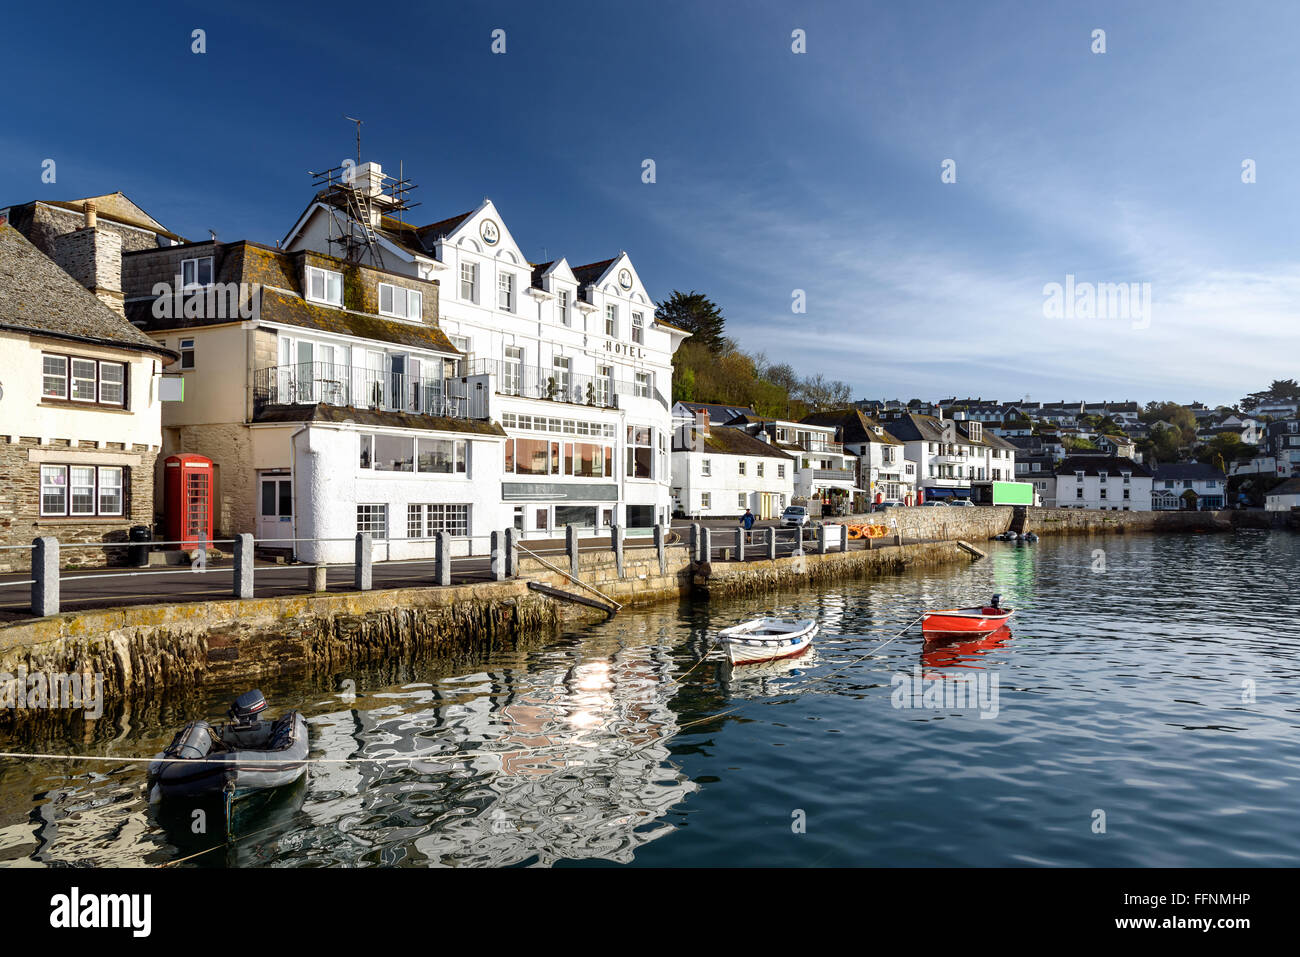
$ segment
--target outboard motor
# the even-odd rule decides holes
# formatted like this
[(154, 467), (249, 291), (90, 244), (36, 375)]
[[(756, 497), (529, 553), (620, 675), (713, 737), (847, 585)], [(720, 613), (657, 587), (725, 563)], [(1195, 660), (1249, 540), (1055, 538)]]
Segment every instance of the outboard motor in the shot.
[(229, 715), (235, 730), (246, 730), (252, 728), (258, 724), (257, 716), (269, 706), (260, 690), (251, 690), (238, 697), (231, 706)]
[(996, 609), (1000, 609), (1000, 594), (994, 594), (991, 600), (990, 607)]

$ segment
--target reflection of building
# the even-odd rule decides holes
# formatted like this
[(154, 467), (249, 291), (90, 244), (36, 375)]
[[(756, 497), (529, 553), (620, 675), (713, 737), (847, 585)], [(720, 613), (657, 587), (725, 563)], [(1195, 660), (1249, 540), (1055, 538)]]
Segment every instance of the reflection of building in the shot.
[(313, 752), (381, 758), (437, 750), (444, 753), (419, 762), (324, 765), (313, 768), (311, 798), (303, 809), (316, 824), (321, 859), (346, 864), (357, 858), (467, 866), (498, 866), (530, 861), (546, 864), (561, 859), (631, 860), (636, 848), (668, 830), (653, 824), (697, 787), (669, 763), (668, 737), (675, 731), (673, 664), (669, 652), (650, 646), (617, 651), (607, 658), (586, 655), (533, 671), (511, 669), (463, 676), (431, 686), (408, 687), (382, 693), (392, 707), (336, 713), (312, 720)]

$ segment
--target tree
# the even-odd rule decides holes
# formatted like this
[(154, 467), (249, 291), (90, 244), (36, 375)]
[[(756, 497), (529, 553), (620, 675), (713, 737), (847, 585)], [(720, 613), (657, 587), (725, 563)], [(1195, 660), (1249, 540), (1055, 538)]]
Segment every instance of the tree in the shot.
[(1241, 408), (1246, 411), (1254, 411), (1261, 403), (1271, 401), (1300, 401), (1300, 385), (1294, 378), (1284, 380), (1273, 380), (1268, 389), (1260, 392), (1252, 393), (1241, 400)]
[(703, 294), (692, 291), (686, 294), (676, 289), (671, 296), (656, 305), (655, 318), (680, 328), (692, 334), (692, 343), (704, 346), (710, 353), (719, 354), (724, 351), (724, 336), (725, 318), (717, 304)]

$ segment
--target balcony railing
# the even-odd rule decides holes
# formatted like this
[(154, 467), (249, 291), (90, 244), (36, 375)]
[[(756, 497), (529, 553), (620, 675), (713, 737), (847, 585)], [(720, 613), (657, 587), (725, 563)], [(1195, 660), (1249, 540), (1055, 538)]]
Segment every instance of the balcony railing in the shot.
[(499, 394), (540, 399), (599, 408), (617, 408), (620, 396), (655, 399), (667, 410), (670, 404), (652, 385), (578, 373), (549, 370), (491, 359), (477, 359), (468, 364), (474, 374), (492, 374), (496, 380), (496, 390)]
[(855, 481), (855, 473), (849, 470), (829, 469), (816, 469), (812, 472), (814, 481), (846, 481), (850, 482)]
[(446, 379), (421, 376), (343, 364), (309, 362), (262, 368), (254, 371), (254, 406), (259, 410), (269, 405), (324, 404), (361, 409), (402, 412), (463, 419), (487, 418), (488, 413), (486, 381), (474, 382), (473, 377)]
[(806, 451), (813, 452), (824, 452), (844, 454), (844, 447), (843, 443), (815, 438), (801, 438), (798, 443), (799, 447)]

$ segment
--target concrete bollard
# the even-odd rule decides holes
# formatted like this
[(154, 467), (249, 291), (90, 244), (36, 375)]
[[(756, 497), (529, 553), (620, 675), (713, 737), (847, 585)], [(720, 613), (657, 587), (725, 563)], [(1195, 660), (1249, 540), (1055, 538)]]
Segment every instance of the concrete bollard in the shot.
[(764, 529), (767, 558), (770, 560), (775, 560), (777, 556), (776, 533), (775, 527), (770, 526)]
[(249, 599), (254, 598), (254, 536), (249, 533), (243, 533), (236, 536), (234, 548), (233, 579), (233, 593), (236, 598)]
[(690, 533), (689, 544), (691, 561), (697, 563), (701, 561), (701, 527), (699, 523), (692, 523), (690, 526)]
[(827, 526), (823, 523), (818, 525), (817, 534), (817, 552), (824, 555), (827, 551)]
[(654, 539), (659, 567), (660, 575), (666, 575), (667, 571), (665, 545), (665, 527), (661, 524), (654, 525)]
[(506, 560), (504, 536), (504, 531), (494, 530), (491, 534), (490, 568), (492, 580), (501, 581), (506, 578)]
[(518, 530), (509, 526), (505, 531), (505, 573), (507, 578), (514, 578), (518, 576)]
[(838, 526), (839, 530), (839, 552), (847, 552), (848, 548), (848, 526), (842, 524)]
[(308, 590), (314, 593), (318, 593), (327, 591), (327, 571), (326, 566), (318, 564), (309, 567), (308, 580)]
[(363, 532), (356, 535), (354, 553), (354, 588), (362, 591), (371, 590), (373, 582), (372, 571), (372, 538), (370, 533)]
[(708, 563), (712, 561), (712, 536), (710, 527), (697, 526), (699, 529), (701, 562)]
[(625, 531), (623, 526), (616, 525), (611, 527), (611, 543), (615, 558), (618, 577), (621, 579), (625, 576), (624, 557), (624, 537)]
[(745, 560), (745, 530), (742, 526), (737, 528), (736, 533), (736, 539), (735, 560), (742, 562)]
[(49, 536), (34, 538), (31, 566), (33, 577), (31, 592), (31, 609), (34, 615), (42, 617), (58, 614), (60, 610), (59, 553), (59, 543), (56, 537)]
[(570, 566), (570, 574), (577, 579), (579, 573), (579, 559), (578, 528), (573, 525), (567, 525), (565, 534), (566, 548)]
[(902, 538), (903, 538), (901, 533), (895, 533), (894, 537), (894, 545), (899, 546), (903, 544)]
[(435, 534), (435, 584), (441, 586), (449, 586), (451, 582), (451, 536), (449, 532), (442, 531)]

